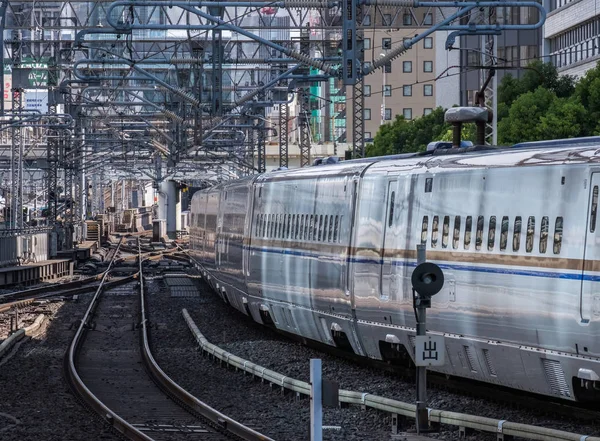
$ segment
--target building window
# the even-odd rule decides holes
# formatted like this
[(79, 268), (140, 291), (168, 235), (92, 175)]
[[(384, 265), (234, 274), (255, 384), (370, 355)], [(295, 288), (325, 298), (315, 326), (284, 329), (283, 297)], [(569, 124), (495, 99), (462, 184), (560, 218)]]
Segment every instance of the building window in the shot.
[(403, 25), (408, 26), (412, 25), (412, 17), (410, 13), (405, 13), (403, 16)]
[(366, 51), (367, 50), (371, 49), (371, 39), (369, 38), (364, 38), (363, 43), (363, 47)]
[(426, 244), (428, 228), (428, 216), (424, 216), (423, 218), (422, 225), (421, 240), (421, 244), (425, 245)]
[(384, 72), (387, 73), (392, 73), (392, 65), (391, 61), (384, 65)]
[(366, 108), (365, 110), (364, 108), (364, 119), (367, 120), (371, 120), (371, 109)]
[(403, 64), (403, 72), (406, 73), (411, 73), (412, 71), (412, 61), (404, 61)]
[(431, 13), (428, 13), (424, 15), (423, 25), (432, 25), (433, 23), (433, 18)]
[(433, 96), (433, 85), (427, 84), (425, 85), (424, 86), (424, 96)]
[(369, 14), (365, 14), (363, 20), (363, 25), (366, 26), (370, 26), (371, 24), (371, 16)]
[(382, 49), (387, 50), (391, 49), (391, 38), (383, 38), (382, 41)]
[(403, 115), (404, 119), (409, 120), (413, 119), (412, 118), (412, 108), (404, 108), (403, 111)]
[(412, 96), (412, 85), (404, 85), (403, 88), (403, 96)]
[(391, 14), (384, 14), (383, 17), (383, 25), (386, 26), (390, 26), (392, 23), (392, 18)]
[(424, 40), (424, 48), (427, 49), (432, 49), (433, 47), (433, 38), (431, 37), (425, 37)]
[(390, 85), (384, 85), (383, 88), (383, 92), (384, 96), (389, 97), (393, 96), (392, 95), (392, 86)]
[(385, 108), (384, 111), (384, 120), (390, 120), (392, 119), (392, 115), (391, 108)]
[(433, 72), (433, 62), (431, 61), (424, 61), (423, 64), (423, 68), (424, 72)]
[(365, 97), (370, 97), (371, 95), (371, 85), (364, 85), (363, 93)]
[(431, 108), (424, 108), (424, 116), (430, 115), (431, 114), (433, 109)]

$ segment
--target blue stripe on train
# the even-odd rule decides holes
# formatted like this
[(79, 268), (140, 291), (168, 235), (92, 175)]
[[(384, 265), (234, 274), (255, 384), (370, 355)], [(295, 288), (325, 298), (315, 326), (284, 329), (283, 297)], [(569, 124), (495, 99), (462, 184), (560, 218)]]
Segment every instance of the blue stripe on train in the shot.
[[(555, 278), (571, 280), (583, 280), (596, 282), (600, 281), (600, 275), (592, 275), (588, 274), (584, 275), (580, 273), (550, 272), (535, 270), (512, 269), (508, 267), (501, 268), (497, 267), (492, 267), (468, 265), (438, 264), (443, 269), (462, 271), (525, 276), (534, 277)], [(322, 257), (326, 257), (322, 254), (290, 249), (280, 249), (261, 247), (249, 247), (250, 250), (274, 254), (280, 254), (315, 258)], [(384, 264), (382, 259), (372, 259), (357, 257), (349, 257), (347, 260), (354, 263), (358, 263), (380, 265)], [(417, 262), (398, 259), (393, 262), (393, 266), (400, 266), (415, 267)]]

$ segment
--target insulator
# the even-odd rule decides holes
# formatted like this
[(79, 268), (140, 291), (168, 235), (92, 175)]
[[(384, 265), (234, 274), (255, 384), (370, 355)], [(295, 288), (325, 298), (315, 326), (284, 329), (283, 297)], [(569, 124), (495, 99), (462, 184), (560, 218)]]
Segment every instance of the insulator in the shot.
[(291, 50), (288, 55), (291, 57), (296, 59), (308, 65), (316, 68), (328, 74), (332, 75), (334, 74), (333, 69), (329, 66), (322, 60), (315, 60), (308, 55), (299, 52), (294, 50)]
[(290, 8), (314, 8), (323, 9), (330, 8), (330, 2), (325, 1), (313, 0), (292, 0), (290, 1), (285, 1), (284, 3), (285, 7)]
[(378, 69), (382, 67), (389, 62), (398, 57), (402, 54), (407, 51), (410, 46), (406, 47), (406, 43), (403, 43), (402, 45), (392, 50), (385, 56), (378, 59), (373, 62), (373, 67), (371, 71)]
[(407, 7), (417, 7), (417, 2), (412, 0), (376, 0), (368, 3), (369, 5), (376, 6), (386, 6)]

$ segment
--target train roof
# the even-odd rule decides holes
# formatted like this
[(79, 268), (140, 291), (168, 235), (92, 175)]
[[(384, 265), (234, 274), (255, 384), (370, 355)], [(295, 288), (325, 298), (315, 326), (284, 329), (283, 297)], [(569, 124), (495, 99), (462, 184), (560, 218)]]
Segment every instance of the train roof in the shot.
[(352, 175), (361, 174), (367, 167), (374, 172), (388, 172), (392, 171), (405, 173), (446, 172), (471, 169), (510, 167), (546, 166), (572, 164), (600, 163), (600, 137), (591, 137), (521, 143), (511, 146), (494, 147), (486, 146), (478, 146), (456, 149), (449, 149), (366, 158), (335, 163), (295, 169), (273, 171), (240, 179), (235, 181), (228, 181), (211, 188), (210, 191), (216, 191), (227, 186), (239, 184), (245, 181), (268, 182), (299, 179), (322, 178), (329, 176)]

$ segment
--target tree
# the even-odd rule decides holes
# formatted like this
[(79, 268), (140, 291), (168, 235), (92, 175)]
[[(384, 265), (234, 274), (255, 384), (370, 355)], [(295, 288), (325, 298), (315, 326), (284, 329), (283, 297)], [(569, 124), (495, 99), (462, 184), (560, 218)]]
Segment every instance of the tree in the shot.
[(503, 118), (498, 124), (499, 142), (504, 144), (508, 144), (546, 139), (540, 127), (541, 117), (547, 113), (553, 103), (557, 98), (553, 92), (541, 86), (533, 92), (528, 92), (521, 95), (513, 102), (510, 108), (508, 117)]
[(580, 136), (588, 136), (595, 135), (600, 133), (600, 63), (594, 68), (589, 70), (579, 81), (576, 86), (574, 95), (587, 111), (586, 117), (584, 118), (583, 125)]
[(429, 142), (439, 140), (444, 133), (451, 127), (444, 122), (444, 108), (438, 107), (431, 114), (420, 117), (413, 120), (405, 120), (402, 115), (397, 115), (393, 122), (382, 125), (376, 135), (373, 143), (366, 146), (366, 157), (378, 156), (410, 152), (414, 152), (424, 150)]
[(539, 128), (541, 139), (558, 139), (576, 137), (581, 133), (583, 124), (586, 120), (586, 109), (577, 98), (557, 98), (552, 102), (546, 115), (542, 115), (540, 119), (540, 128)]

